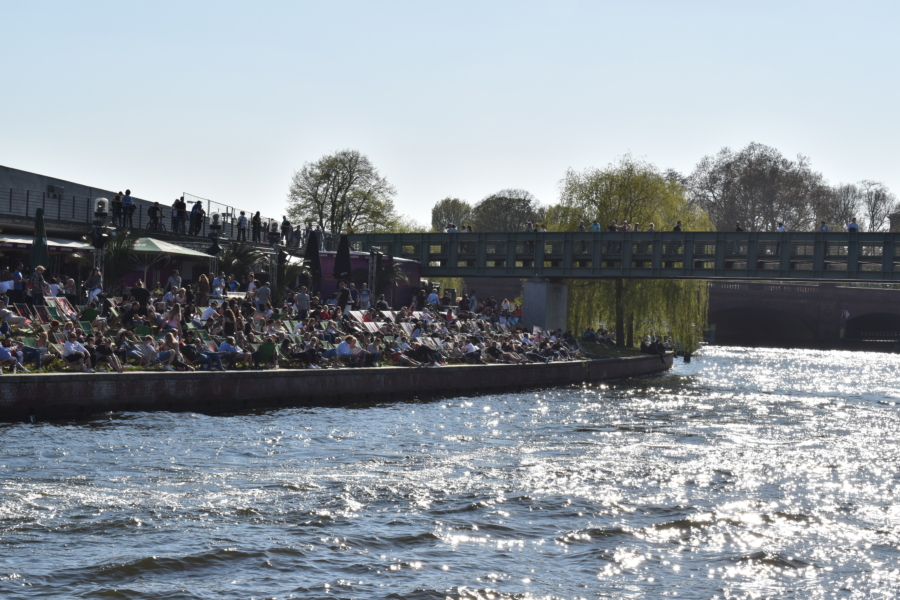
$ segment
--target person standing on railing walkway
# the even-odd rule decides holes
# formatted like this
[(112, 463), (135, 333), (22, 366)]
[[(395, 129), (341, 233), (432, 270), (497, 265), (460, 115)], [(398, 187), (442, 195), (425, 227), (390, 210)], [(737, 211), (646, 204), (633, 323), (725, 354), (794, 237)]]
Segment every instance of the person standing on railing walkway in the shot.
[(281, 239), (283, 244), (287, 245), (292, 231), (292, 226), (287, 217), (283, 215), (283, 220), (281, 224)]
[(189, 235), (198, 235), (202, 228), (203, 218), (205, 214), (201, 201), (197, 200), (192, 208), (190, 217), (191, 221)]
[(259, 210), (252, 218), (252, 243), (261, 243), (261, 235), (262, 221)]
[(179, 200), (180, 199), (176, 198), (172, 205), (171, 210), (171, 229), (172, 233), (178, 233), (179, 231), (180, 210), (179, 205)]
[(128, 227), (133, 227), (133, 214), (135, 209), (135, 205), (131, 193), (131, 189), (126, 189), (125, 195), (122, 198), (122, 220), (121, 227), (126, 227), (126, 222)]
[(240, 215), (237, 220), (238, 231), (237, 242), (242, 242), (240, 241), (247, 242), (247, 236), (248, 220), (245, 214), (245, 211), (240, 211)]
[(853, 217), (850, 222), (847, 226), (847, 231), (851, 233), (858, 233), (859, 231), (859, 226), (855, 217)]
[(185, 234), (185, 223), (186, 219), (187, 207), (183, 195), (176, 200), (178, 211), (178, 219), (177, 228), (173, 228), (173, 232), (178, 233)]
[(114, 198), (111, 203), (113, 222), (114, 226), (118, 227), (121, 226), (122, 214), (123, 210), (122, 199), (122, 194), (120, 191)]

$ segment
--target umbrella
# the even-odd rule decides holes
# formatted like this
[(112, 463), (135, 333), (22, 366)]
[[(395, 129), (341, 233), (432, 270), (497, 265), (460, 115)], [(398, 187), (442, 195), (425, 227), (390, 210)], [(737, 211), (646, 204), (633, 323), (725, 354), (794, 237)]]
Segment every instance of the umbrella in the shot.
[(49, 262), (49, 251), (45, 226), (43, 208), (38, 208), (35, 214), (34, 237), (32, 244), (31, 257), (31, 268), (33, 269), (38, 266), (42, 266), (47, 267)]
[(351, 263), (349, 240), (347, 234), (342, 234), (339, 243), (335, 259), (333, 274), (338, 281), (350, 279), (352, 266)]
[(306, 243), (304, 255), (304, 262), (309, 268), (312, 281), (319, 285), (322, 275), (322, 270), (319, 249), (318, 235), (316, 231), (311, 231)]
[(197, 251), (181, 246), (152, 238), (145, 237), (137, 239), (132, 250), (135, 260), (144, 272), (144, 280), (146, 283), (147, 270), (153, 265), (168, 259), (173, 255), (184, 256), (190, 256), (208, 259), (212, 257), (208, 254)]

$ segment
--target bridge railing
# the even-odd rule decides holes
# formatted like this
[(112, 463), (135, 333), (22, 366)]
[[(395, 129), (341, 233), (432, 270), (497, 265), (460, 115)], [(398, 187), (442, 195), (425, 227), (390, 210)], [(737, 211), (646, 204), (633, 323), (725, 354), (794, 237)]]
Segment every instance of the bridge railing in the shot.
[(900, 233), (798, 233), (654, 232), (610, 233), (548, 232), (544, 233), (486, 233), (356, 234), (349, 237), (357, 250), (376, 249), (386, 254), (420, 261), (425, 276), (586, 277), (676, 278), (708, 279), (715, 278), (876, 280), (900, 280)]

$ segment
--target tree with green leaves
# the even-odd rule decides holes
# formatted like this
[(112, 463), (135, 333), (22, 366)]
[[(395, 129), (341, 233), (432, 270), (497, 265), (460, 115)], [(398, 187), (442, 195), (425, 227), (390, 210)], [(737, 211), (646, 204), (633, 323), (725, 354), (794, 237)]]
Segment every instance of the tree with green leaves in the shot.
[(225, 272), (230, 275), (234, 275), (237, 280), (253, 269), (256, 264), (268, 262), (268, 254), (253, 244), (241, 243), (232, 243), (227, 245), (219, 258), (219, 270)]
[(325, 156), (314, 162), (307, 163), (293, 175), (288, 196), (288, 215), (296, 224), (311, 223), (335, 234), (346, 232), (349, 226), (358, 232), (389, 232), (399, 219), (394, 204), (395, 188), (380, 174), (369, 158), (356, 150), (343, 150)]
[(447, 197), (437, 202), (433, 207), (431, 213), (431, 230), (434, 232), (443, 232), (450, 223), (454, 224), (458, 227), (469, 225), (472, 218), (473, 209), (471, 205), (466, 201), (451, 197)]
[(286, 249), (280, 251), (277, 260), (275, 281), (275, 285), (272, 294), (273, 306), (277, 306), (282, 303), (287, 287), (292, 286), (299, 277), (311, 278), (311, 271), (303, 262), (303, 257), (301, 253), (294, 254)]
[(472, 210), (471, 221), (476, 232), (509, 232), (522, 231), (528, 221), (535, 223), (543, 221), (546, 215), (546, 209), (530, 192), (520, 189), (506, 189), (486, 197), (475, 205)]
[[(141, 237), (139, 233), (131, 230), (120, 230), (108, 237), (104, 247), (104, 261), (103, 278), (105, 291), (112, 295), (119, 295), (123, 289), (122, 281), (128, 274), (137, 269), (139, 262), (133, 251), (137, 240)], [(89, 254), (76, 253), (71, 255), (67, 260), (78, 265), (79, 269), (84, 268), (89, 272), (93, 264), (93, 255)], [(90, 243), (90, 236), (84, 236), (83, 241)]]
[[(684, 230), (709, 231), (711, 225), (705, 213), (689, 202), (683, 187), (675, 178), (669, 177), (651, 164), (626, 156), (603, 169), (592, 168), (579, 173), (570, 169), (562, 181), (560, 203), (548, 211), (548, 226), (553, 231), (575, 231), (579, 221), (589, 222), (596, 218), (602, 223), (608, 223), (613, 219), (641, 223), (643, 230), (652, 222), (658, 230), (670, 230), (677, 221), (682, 221)], [(632, 346), (635, 334), (672, 334), (686, 349), (693, 350), (702, 338), (702, 326), (706, 323), (707, 295), (706, 281), (653, 280), (643, 281), (615, 279), (611, 280), (569, 280), (568, 309), (570, 328), (579, 331), (602, 322), (614, 325), (619, 346)]]

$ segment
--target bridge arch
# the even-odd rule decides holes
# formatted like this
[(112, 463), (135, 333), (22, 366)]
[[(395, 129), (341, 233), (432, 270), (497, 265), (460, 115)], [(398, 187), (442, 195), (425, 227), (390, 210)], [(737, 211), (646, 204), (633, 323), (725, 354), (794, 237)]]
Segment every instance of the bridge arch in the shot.
[(720, 309), (710, 313), (708, 320), (711, 325), (715, 325), (715, 343), (723, 345), (738, 345), (784, 347), (811, 345), (817, 342), (817, 324), (810, 316), (776, 308), (739, 306)]
[(845, 323), (845, 339), (868, 340), (900, 340), (900, 313), (872, 312), (849, 318)]

